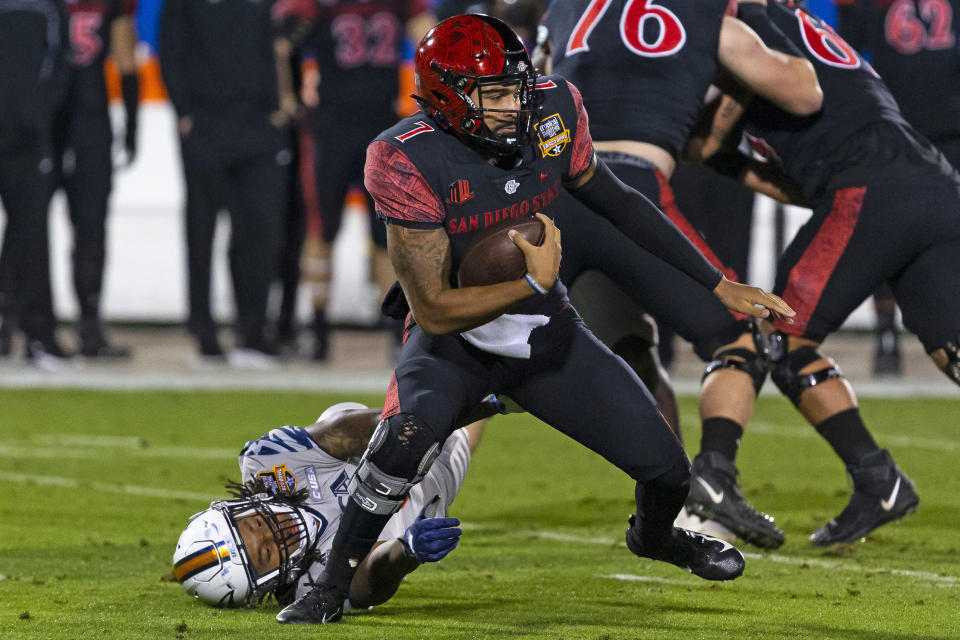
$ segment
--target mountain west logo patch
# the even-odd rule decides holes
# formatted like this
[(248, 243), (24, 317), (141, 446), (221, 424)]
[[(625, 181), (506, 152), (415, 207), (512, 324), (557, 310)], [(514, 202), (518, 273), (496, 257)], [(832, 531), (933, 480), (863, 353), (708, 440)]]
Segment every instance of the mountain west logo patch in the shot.
[(276, 495), (280, 493), (293, 493), (297, 487), (297, 482), (295, 476), (287, 469), (286, 464), (276, 466), (270, 471), (265, 471), (257, 473), (259, 478), (272, 495)]
[(454, 205), (461, 205), (473, 198), (475, 194), (471, 192), (468, 180), (464, 179), (460, 179), (455, 182), (450, 184), (448, 189), (449, 193), (448, 197), (445, 199), (447, 204)]
[(539, 140), (539, 147), (543, 157), (559, 157), (567, 145), (571, 140), (569, 130), (565, 127), (559, 114), (557, 113), (546, 118), (537, 123), (536, 128)]

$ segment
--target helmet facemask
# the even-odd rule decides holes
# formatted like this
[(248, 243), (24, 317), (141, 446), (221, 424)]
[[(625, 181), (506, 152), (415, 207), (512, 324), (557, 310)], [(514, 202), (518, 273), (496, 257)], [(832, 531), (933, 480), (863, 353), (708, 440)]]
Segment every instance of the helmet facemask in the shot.
[[(223, 501), (210, 506), (223, 510), (234, 534), (252, 589), (246, 605), (251, 606), (261, 601), (266, 595), (294, 582), (314, 558), (314, 548), (318, 542), (314, 522), (299, 509), (267, 494), (257, 494), (245, 500)], [(258, 515), (268, 528), (276, 550), (276, 557), (269, 557), (271, 568), (262, 570), (257, 566), (262, 563), (260, 558), (254, 559), (243, 538), (240, 528), (241, 520)]]
[[(184, 575), (181, 581), (188, 592), (214, 606), (257, 606), (270, 592), (275, 594), (294, 583), (311, 562), (317, 559), (315, 549), (319, 541), (316, 523), (312, 517), (280, 496), (276, 497), (263, 493), (236, 500), (215, 501), (208, 509), (193, 516), (178, 545), (178, 555), (182, 544), (189, 549), (199, 537), (202, 541), (200, 546), (210, 542), (218, 548), (225, 547), (220, 554), (219, 562), (200, 575)], [(249, 548), (244, 538), (246, 518), (260, 518), (270, 541), (257, 549)], [(209, 528), (205, 531), (196, 530), (194, 521), (212, 523), (220, 532), (212, 535)], [(189, 560), (189, 555), (179, 561)]]
[[(466, 106), (466, 113), (461, 120), (459, 136), (485, 153), (501, 156), (513, 153), (530, 144), (532, 116), (534, 109), (534, 90), (536, 76), (532, 66), (520, 59), (515, 65), (515, 71), (496, 75), (485, 75), (481, 76), (457, 73), (448, 73), (441, 80), (453, 89)], [(484, 106), (484, 94), (494, 87), (511, 87), (517, 94), (519, 109), (513, 110), (498, 109)], [(501, 135), (491, 129), (484, 118), (489, 114), (509, 114), (514, 125), (514, 133)], [(475, 90), (476, 99), (471, 97)]]

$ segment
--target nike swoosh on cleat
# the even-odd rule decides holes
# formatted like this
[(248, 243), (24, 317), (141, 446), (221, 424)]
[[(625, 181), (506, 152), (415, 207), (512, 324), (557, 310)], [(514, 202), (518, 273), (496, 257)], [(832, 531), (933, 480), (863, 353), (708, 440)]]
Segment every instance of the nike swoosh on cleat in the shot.
[(321, 620), (320, 624), (325, 624), (332, 620), (336, 615), (336, 611), (332, 614), (324, 613)]
[(704, 488), (707, 492), (710, 498), (715, 504), (719, 504), (723, 501), (724, 493), (723, 491), (717, 492), (704, 480), (700, 477), (695, 478)]
[(901, 480), (899, 475), (889, 498), (886, 500), (881, 500), (881, 507), (886, 511), (890, 511), (894, 507), (899, 490)]

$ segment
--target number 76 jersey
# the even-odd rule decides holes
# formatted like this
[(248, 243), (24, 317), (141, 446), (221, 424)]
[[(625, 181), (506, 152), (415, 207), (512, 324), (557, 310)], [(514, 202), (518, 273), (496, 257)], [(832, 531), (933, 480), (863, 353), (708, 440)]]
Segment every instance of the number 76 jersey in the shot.
[(593, 140), (633, 140), (655, 144), (676, 156), (686, 138), (717, 70), (717, 52), (722, 21), (731, 0), (566, 0), (552, 3), (542, 22), (538, 40), (549, 38), (553, 72), (566, 78), (580, 89), (589, 118)]

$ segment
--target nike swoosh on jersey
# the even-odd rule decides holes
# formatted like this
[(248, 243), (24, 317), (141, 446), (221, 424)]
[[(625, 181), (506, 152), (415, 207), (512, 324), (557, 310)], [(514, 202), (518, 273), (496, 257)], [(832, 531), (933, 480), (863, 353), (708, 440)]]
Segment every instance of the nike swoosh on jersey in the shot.
[(547, 179), (552, 171), (553, 170), (549, 170), (546, 172), (540, 172), (540, 179), (543, 180)]
[(897, 496), (899, 491), (900, 485), (901, 480), (899, 476), (898, 477), (889, 498), (886, 500), (881, 500), (881, 507), (886, 511), (890, 511), (893, 507), (896, 501)]
[(704, 480), (700, 477), (695, 478), (704, 488), (707, 492), (711, 500), (716, 504), (718, 504), (722, 502), (724, 495), (724, 491), (717, 492)]

